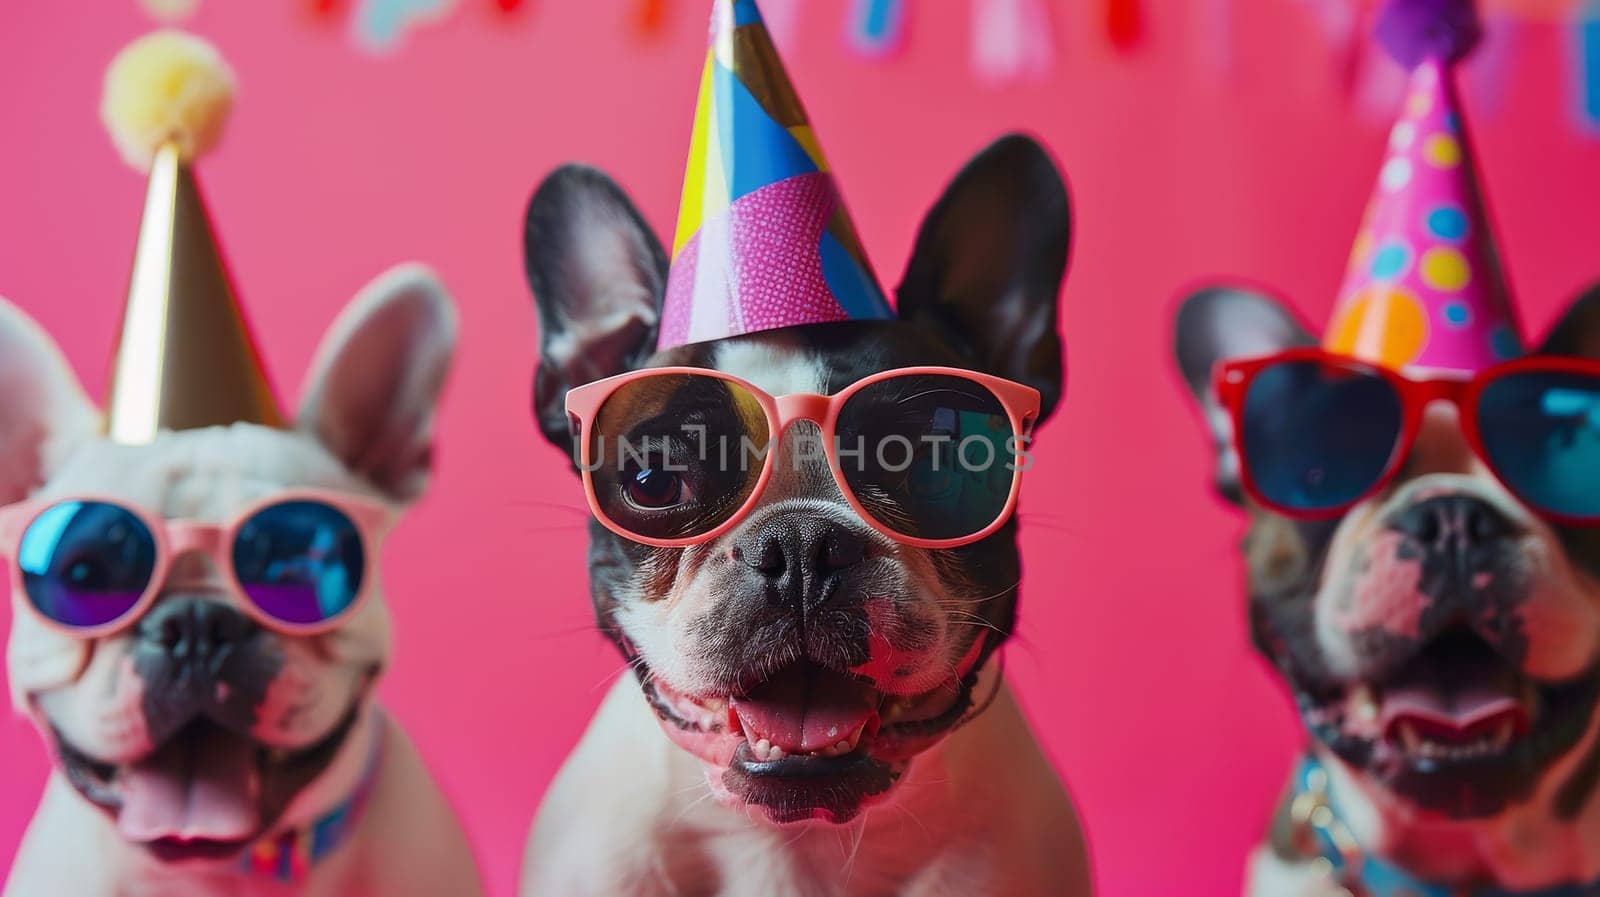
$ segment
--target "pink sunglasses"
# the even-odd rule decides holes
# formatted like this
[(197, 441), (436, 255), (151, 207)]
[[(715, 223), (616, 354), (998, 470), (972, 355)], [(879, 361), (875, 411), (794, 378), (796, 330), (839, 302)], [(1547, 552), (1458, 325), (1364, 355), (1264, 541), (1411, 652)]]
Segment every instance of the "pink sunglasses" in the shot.
[(818, 424), (824, 458), (847, 503), (871, 526), (899, 543), (938, 550), (980, 541), (1002, 527), (1015, 510), (1031, 432), (1040, 410), (1040, 394), (1033, 388), (1001, 378), (956, 368), (910, 367), (873, 374), (830, 396), (805, 393), (774, 396), (733, 375), (701, 368), (669, 367), (629, 372), (575, 388), (567, 396), (566, 407), (580, 441), (579, 460), (589, 506), (601, 524), (625, 538), (658, 547), (683, 547), (708, 542), (730, 531), (754, 509), (772, 477), (781, 452), (773, 451), (790, 425), (801, 420)]
[(27, 501), (0, 508), (0, 555), (12, 559), (12, 589), (46, 625), (77, 638), (92, 639), (119, 632), (142, 618), (156, 600), (178, 558), (194, 553), (211, 558), (246, 612), (265, 627), (288, 635), (313, 635), (332, 630), (356, 611), (374, 589), (373, 559), (392, 518), (391, 509), (374, 499), (320, 490), (296, 490), (255, 503), (225, 524), (164, 519), (157, 513), (113, 497), (80, 496)]

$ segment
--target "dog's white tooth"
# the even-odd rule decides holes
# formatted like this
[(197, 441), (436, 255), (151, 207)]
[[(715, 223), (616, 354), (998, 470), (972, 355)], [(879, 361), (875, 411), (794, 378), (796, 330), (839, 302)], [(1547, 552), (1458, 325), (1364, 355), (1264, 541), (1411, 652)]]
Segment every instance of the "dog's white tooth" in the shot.
[(863, 720), (847, 738), (840, 743), (845, 745), (847, 750), (854, 750), (859, 744), (863, 736), (867, 721)]
[(770, 741), (764, 738), (758, 740), (751, 745), (752, 751), (755, 757), (759, 760), (765, 761), (770, 759), (769, 755), (772, 748)]
[(1421, 747), (1421, 739), (1413, 726), (1408, 722), (1401, 722), (1399, 729), (1405, 751), (1409, 754), (1418, 754)]
[(1362, 684), (1353, 692), (1352, 696), (1356, 713), (1360, 721), (1368, 723), (1375, 722), (1379, 716), (1379, 707), (1372, 689), (1368, 686)]
[(786, 755), (785, 751), (780, 747), (776, 745), (769, 745), (769, 760), (776, 760), (783, 759)]

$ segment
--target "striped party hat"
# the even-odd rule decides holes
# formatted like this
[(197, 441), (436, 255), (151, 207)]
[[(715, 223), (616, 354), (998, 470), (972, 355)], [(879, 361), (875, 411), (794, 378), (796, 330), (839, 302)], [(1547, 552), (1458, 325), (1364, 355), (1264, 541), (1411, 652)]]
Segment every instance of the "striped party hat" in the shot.
[(754, 0), (714, 0), (709, 46), (704, 66), (659, 337), (659, 349), (742, 334), (809, 323), (894, 317), (866, 257), (829, 168)]

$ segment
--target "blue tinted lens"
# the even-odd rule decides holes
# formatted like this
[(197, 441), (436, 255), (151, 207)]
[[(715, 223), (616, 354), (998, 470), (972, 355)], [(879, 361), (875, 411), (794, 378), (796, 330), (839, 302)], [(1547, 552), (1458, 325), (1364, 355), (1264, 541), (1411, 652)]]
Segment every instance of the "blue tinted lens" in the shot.
[(28, 601), (46, 618), (67, 627), (92, 628), (113, 622), (134, 608), (149, 586), (156, 562), (156, 546), (151, 532), (135, 515), (115, 505), (84, 500), (58, 503), (41, 514), (27, 527), (16, 555)]
[(1286, 508), (1311, 512), (1335, 510), (1358, 500), (1382, 478), (1395, 451), (1404, 424), (1401, 398), (1386, 380), (1372, 372), (1309, 360), (1278, 363), (1260, 372), (1251, 383), (1245, 398), (1242, 427), (1242, 454), (1257, 489), (1267, 500)]
[(1019, 470), (1025, 463), (1016, 455), (1019, 444), (1002, 400), (981, 384), (961, 377), (934, 374), (897, 376), (861, 388), (843, 405), (836, 424), (840, 466), (850, 490), (874, 519), (899, 534), (929, 539), (963, 539), (983, 530), (1003, 515)]
[(1478, 401), (1478, 427), (1489, 463), (1507, 487), (1538, 509), (1577, 518), (1600, 517), (1600, 377), (1580, 373), (1530, 372), (1507, 375), (1496, 380), (1483, 390)]
[(264, 508), (240, 526), (232, 551), (235, 574), (246, 595), (268, 616), (296, 626), (327, 622), (349, 608), (360, 593), (365, 571), (364, 549), (357, 526), (339, 510), (315, 501), (290, 501)]

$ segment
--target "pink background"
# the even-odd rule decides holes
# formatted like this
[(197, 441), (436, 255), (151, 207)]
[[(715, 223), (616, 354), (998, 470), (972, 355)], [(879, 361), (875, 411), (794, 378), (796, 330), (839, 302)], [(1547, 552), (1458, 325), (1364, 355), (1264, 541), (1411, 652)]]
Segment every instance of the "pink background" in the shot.
[[(1167, 327), (1177, 290), (1199, 276), (1230, 271), (1282, 287), (1313, 321), (1324, 320), (1384, 140), (1385, 116), (1343, 92), (1308, 4), (1233, 0), (1235, 60), (1227, 71), (1211, 68), (1206, 16), (1231, 4), (1146, 0), (1147, 40), (1128, 56), (1101, 41), (1093, 2), (1055, 3), (1060, 64), (1046, 83), (994, 91), (968, 74), (966, 4), (920, 3), (907, 54), (889, 65), (849, 57), (838, 38), (845, 0), (811, 0), (789, 59), (879, 270), (894, 283), (921, 215), (962, 160), (1004, 129), (1029, 128), (1055, 148), (1073, 184), (1077, 249), (1064, 299), (1072, 381), (1064, 411), (1047, 428), (1024, 499), (1025, 616), (1007, 664), (1085, 816), (1103, 894), (1234, 894), (1245, 853), (1258, 835), (1299, 739), (1286, 700), (1247, 647), (1235, 553), (1241, 520), (1207, 491), (1210, 456), (1169, 364)], [(524, 835), (543, 789), (621, 663), (593, 632), (585, 596), (581, 497), (558, 455), (537, 437), (527, 410), (536, 334), (520, 262), (521, 211), (535, 181), (559, 161), (589, 159), (617, 175), (662, 234), (671, 234), (703, 39), (704, 3), (674, 3), (668, 32), (650, 43), (627, 32), (622, 2), (532, 2), (527, 19), (506, 27), (478, 0), (389, 60), (361, 57), (338, 31), (313, 27), (292, 3), (206, 3), (190, 25), (224, 47), (244, 86), (226, 143), (202, 174), (247, 304), (284, 397), (296, 396), (311, 352), (330, 319), (361, 284), (394, 261), (418, 257), (436, 266), (463, 306), (465, 347), (444, 414), (437, 482), (395, 537), (383, 567), (398, 626), (398, 661), (382, 690), (460, 806), (496, 894), (510, 895)], [(148, 26), (133, 4), (5, 0), (0, 16), (0, 289), (55, 334), (95, 395), (102, 391), (143, 185), (115, 157), (95, 118), (102, 68), (118, 47)], [(1525, 318), (1539, 331), (1600, 266), (1600, 143), (1575, 131), (1566, 81), (1567, 37), (1554, 26), (1527, 26), (1469, 75), (1465, 94)], [(0, 858), (7, 867), (46, 770), (35, 735), (20, 719), (0, 721)]]

